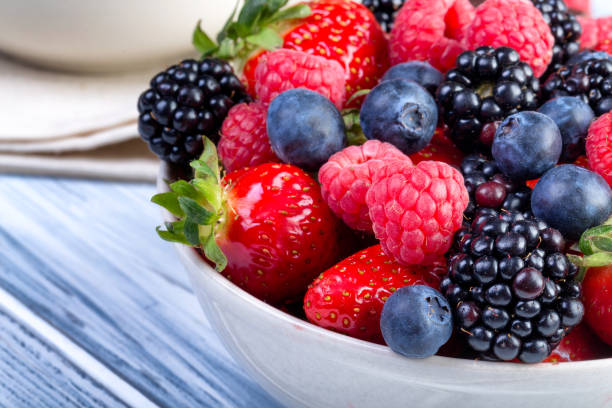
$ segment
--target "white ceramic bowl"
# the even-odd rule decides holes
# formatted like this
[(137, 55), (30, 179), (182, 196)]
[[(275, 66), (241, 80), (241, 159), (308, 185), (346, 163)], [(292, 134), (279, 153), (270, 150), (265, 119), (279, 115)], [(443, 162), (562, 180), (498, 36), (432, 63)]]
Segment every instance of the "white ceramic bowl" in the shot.
[(124, 70), (150, 66), (158, 62), (174, 61), (178, 58), (195, 54), (191, 41), (192, 32), (198, 20), (202, 18), (202, 25), (209, 34), (218, 32), (235, 5), (235, 0), (176, 0), (172, 1), (156, 0), (66, 0), (57, 1), (41, 0), (0, 0), (0, 51), (5, 52), (41, 65), (64, 69), (92, 71)]
[[(504, 408), (553, 407), (557, 408), (596, 407), (612, 407), (612, 359), (572, 363), (529, 365), (475, 361), (435, 356), (427, 359), (408, 359), (392, 352), (389, 348), (328, 331), (289, 315), (258, 300), (233, 284), (214, 270), (191, 248), (177, 244), (176, 249), (190, 276), (194, 290), (206, 315), (230, 353), (263, 388), (288, 407), (405, 407)], [(166, 166), (162, 165), (158, 182), (159, 191), (167, 191), (164, 180), (172, 179)]]

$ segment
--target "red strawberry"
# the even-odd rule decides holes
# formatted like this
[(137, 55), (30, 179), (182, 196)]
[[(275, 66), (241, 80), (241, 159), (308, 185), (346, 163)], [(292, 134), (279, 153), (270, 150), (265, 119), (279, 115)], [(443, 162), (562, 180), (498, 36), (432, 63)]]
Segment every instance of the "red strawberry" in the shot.
[(380, 328), (380, 314), (386, 300), (395, 290), (408, 285), (424, 284), (435, 288), (439, 288), (440, 276), (446, 269), (444, 261), (428, 267), (418, 266), (402, 266), (384, 254), (379, 244), (350, 256), (322, 274), (312, 283), (304, 299), (304, 308), (308, 319), (314, 324), (357, 338), (384, 344)]
[(435, 132), (431, 142), (422, 150), (409, 156), (415, 165), (422, 161), (440, 161), (452, 165), (460, 166), (464, 156), (461, 150), (459, 150), (447, 136), (444, 129), (438, 128)]
[[(255, 70), (261, 57), (264, 53), (261, 48), (272, 50), (281, 47), (319, 56), (339, 62), (345, 72), (347, 97), (361, 89), (369, 89), (375, 86), (388, 67), (387, 43), (385, 34), (372, 13), (360, 3), (344, 0), (318, 0), (300, 4), (286, 9), (278, 8), (283, 2), (272, 0), (246, 1), (238, 22), (230, 22), (222, 34), (222, 41), (218, 46), (200, 30), (196, 30), (194, 42), (197, 48), (205, 54), (244, 61), (243, 75), (253, 96), (255, 88)], [(280, 20), (284, 20), (282, 24), (276, 24)]]
[(588, 268), (583, 284), (583, 291), (585, 310), (585, 319), (593, 331), (607, 344), (612, 345), (612, 265), (601, 267)]
[(191, 163), (196, 170), (196, 177), (190, 182), (180, 181), (171, 185), (173, 191), (155, 196), (153, 201), (163, 206), (179, 217), (179, 221), (167, 225), (167, 231), (159, 231), (162, 238), (187, 244), (202, 248), (207, 258), (216, 263), (218, 270), (231, 281), (262, 300), (275, 304), (294, 299), (302, 295), (313, 278), (335, 262), (338, 257), (338, 232), (339, 222), (333, 215), (322, 198), (319, 186), (314, 179), (297, 167), (284, 164), (268, 163), (231, 172), (219, 183), (217, 160), (212, 142), (205, 140), (205, 151), (200, 161)]
[(559, 345), (545, 361), (555, 363), (563, 362), (582, 361), (604, 358), (612, 356), (612, 349), (602, 342), (588, 327), (584, 322), (572, 329), (570, 333), (564, 337)]

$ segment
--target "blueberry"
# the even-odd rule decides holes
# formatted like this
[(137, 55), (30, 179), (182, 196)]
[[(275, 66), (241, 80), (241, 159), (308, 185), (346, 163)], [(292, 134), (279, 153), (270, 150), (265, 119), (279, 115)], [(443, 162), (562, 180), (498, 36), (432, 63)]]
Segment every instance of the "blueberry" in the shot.
[(500, 170), (512, 180), (526, 180), (538, 178), (558, 162), (562, 149), (562, 139), (559, 129), (553, 120), (544, 114), (529, 111), (525, 111), (509, 116), (498, 128), (492, 146), (492, 154)]
[(575, 165), (566, 164), (556, 167), (546, 172), (536, 185), (532, 193), (531, 206), (534, 215), (558, 230), (567, 238), (573, 240), (578, 240), (583, 232), (588, 228), (602, 224), (612, 213), (612, 189), (600, 175)]
[(426, 89), (433, 95), (443, 80), (443, 74), (426, 62), (418, 61), (411, 61), (393, 66), (386, 72), (381, 81), (397, 79), (411, 80), (419, 84)]
[(438, 120), (438, 112), (434, 99), (425, 89), (415, 82), (401, 79), (396, 79), (383, 82), (374, 88), (367, 96), (361, 109), (360, 116), (361, 126), (367, 139), (376, 139), (393, 144), (406, 154), (416, 153), (425, 147), (432, 139)]
[(436, 290), (424, 285), (405, 286), (393, 293), (385, 303), (381, 316), (380, 326), (385, 341), (393, 351), (411, 358), (424, 358), (434, 355), (450, 338), (453, 328), (451, 309), (443, 295)]
[(591, 60), (606, 59), (612, 61), (612, 56), (606, 52), (602, 51), (595, 51), (585, 50), (571, 57), (567, 62), (568, 66), (574, 66), (587, 61)]
[(561, 159), (567, 161), (572, 161), (582, 154), (584, 154), (584, 145), (588, 130), (591, 123), (595, 116), (589, 104), (577, 97), (572, 97), (567, 96), (555, 98), (547, 102), (538, 109), (539, 112), (548, 116), (556, 123), (561, 133), (563, 144)]
[(344, 148), (346, 144), (345, 129), (343, 119), (340, 113), (330, 100), (316, 92), (304, 89), (293, 89), (282, 93), (275, 98), (270, 105), (267, 116), (267, 130), (271, 146), (278, 157), (283, 161), (311, 171), (315, 170), (328, 160), (330, 156)]

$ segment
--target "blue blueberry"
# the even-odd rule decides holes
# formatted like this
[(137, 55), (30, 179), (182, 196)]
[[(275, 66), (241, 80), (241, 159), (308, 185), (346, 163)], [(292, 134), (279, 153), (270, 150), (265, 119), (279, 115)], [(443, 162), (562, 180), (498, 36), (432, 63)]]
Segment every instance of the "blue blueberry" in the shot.
[(556, 123), (561, 133), (563, 144), (561, 159), (565, 161), (573, 161), (579, 156), (585, 152), (584, 145), (588, 130), (591, 123), (595, 116), (589, 104), (577, 97), (562, 96), (551, 100), (547, 102), (538, 109), (539, 112), (548, 116)]
[(586, 61), (598, 59), (606, 59), (612, 61), (612, 56), (604, 51), (594, 51), (586, 50), (572, 56), (567, 63), (568, 66), (574, 66)]
[(532, 193), (531, 206), (534, 215), (548, 223), (552, 227), (558, 229), (567, 239), (577, 240), (586, 229), (602, 224), (612, 213), (612, 191), (604, 179), (598, 174), (575, 165), (566, 164), (554, 168), (545, 173), (536, 185)]
[(438, 120), (438, 113), (436, 104), (432, 96), (421, 86), (415, 82), (401, 79), (395, 79), (380, 83), (367, 95), (360, 112), (360, 119), (363, 132), (368, 139), (376, 139), (393, 144), (406, 154), (416, 153), (425, 147), (432, 139)]
[(437, 89), (443, 80), (443, 74), (427, 62), (419, 61), (411, 61), (393, 66), (386, 72), (381, 81), (400, 79), (411, 80), (421, 85), (433, 95), (435, 95)]
[(508, 177), (513, 180), (528, 180), (538, 178), (558, 162), (562, 149), (562, 139), (559, 129), (553, 120), (544, 114), (530, 111), (525, 111), (510, 116), (501, 123), (496, 132), (492, 147), (492, 155), (500, 170)]
[(385, 341), (393, 351), (411, 358), (425, 358), (433, 355), (450, 339), (453, 329), (453, 323), (451, 309), (449, 303), (441, 293), (431, 287), (422, 285), (415, 285), (401, 288), (392, 294), (385, 303), (381, 316), (380, 326)]
[(310, 171), (317, 170), (333, 154), (343, 149), (346, 145), (345, 125), (340, 113), (330, 100), (316, 92), (305, 89), (293, 89), (282, 93), (273, 100), (269, 107), (267, 115), (267, 131), (272, 149), (283, 162), (292, 164)]

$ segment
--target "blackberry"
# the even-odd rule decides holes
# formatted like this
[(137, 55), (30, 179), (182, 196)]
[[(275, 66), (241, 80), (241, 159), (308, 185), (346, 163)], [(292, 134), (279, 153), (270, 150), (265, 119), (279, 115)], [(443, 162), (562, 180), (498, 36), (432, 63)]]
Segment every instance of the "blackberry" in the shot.
[(389, 32), (392, 30), (394, 21), (397, 13), (402, 6), (405, 0), (363, 0), (363, 5), (372, 11), (372, 12), (384, 31)]
[(582, 32), (582, 28), (576, 17), (568, 8), (566, 4), (563, 0), (531, 0), (540, 11), (550, 28), (555, 40), (553, 48), (553, 57), (547, 71), (542, 77), (545, 78), (564, 64), (573, 56), (578, 53), (580, 47), (579, 43)]
[(477, 211), (473, 221), (458, 231), (455, 237), (456, 252), (449, 258), (447, 275), (442, 282), (441, 291), (447, 298), (454, 312), (456, 327), (465, 334), (469, 346), (483, 358), (509, 361), (517, 358), (526, 363), (536, 363), (545, 359), (569, 331), (581, 321), (584, 313), (584, 307), (580, 299), (581, 291), (579, 283), (573, 281), (579, 269), (561, 252), (565, 245), (561, 233), (535, 218), (526, 218), (519, 212), (496, 211), (484, 208)]
[(575, 96), (579, 97), (590, 105), (596, 116), (600, 116), (612, 110), (612, 61), (607, 59), (594, 59), (585, 61), (573, 66), (565, 66), (559, 69), (550, 76), (542, 86), (542, 94), (546, 100), (561, 96)]
[(452, 69), (446, 74), (444, 82), (439, 86), (436, 95), (444, 123), (451, 129), (450, 136), (461, 149), (468, 152), (481, 148), (487, 148), (491, 141), (487, 139), (487, 135), (482, 132), (485, 125), (502, 119), (521, 110), (534, 110), (537, 106), (537, 94), (539, 90), (539, 81), (528, 64), (521, 61), (518, 52), (508, 47), (493, 48), (486, 46), (472, 51), (466, 51), (457, 58), (456, 68)]
[(473, 154), (466, 157), (461, 164), (460, 169), (464, 177), (464, 182), (470, 197), (469, 203), (464, 213), (466, 220), (472, 220), (476, 211), (480, 208), (488, 208), (497, 210), (512, 211), (517, 211), (522, 213), (526, 217), (532, 217), (530, 206), (531, 189), (522, 183), (512, 181), (502, 174), (494, 161), (487, 160), (484, 156), (477, 154)]
[(201, 61), (185, 60), (156, 75), (150, 82), (150, 88), (143, 92), (138, 99), (139, 120), (138, 125), (139, 134), (155, 154), (165, 161), (178, 164), (186, 164), (201, 154), (203, 147), (201, 135), (209, 137), (215, 144), (218, 139), (218, 132), (230, 108), (235, 104), (250, 100), (243, 85), (234, 74), (231, 66), (223, 60), (208, 58)]

